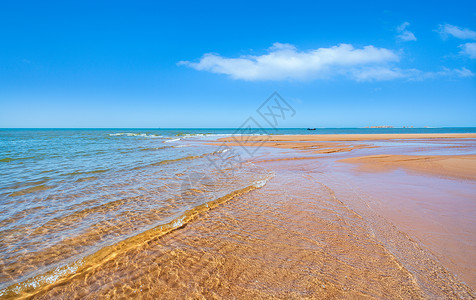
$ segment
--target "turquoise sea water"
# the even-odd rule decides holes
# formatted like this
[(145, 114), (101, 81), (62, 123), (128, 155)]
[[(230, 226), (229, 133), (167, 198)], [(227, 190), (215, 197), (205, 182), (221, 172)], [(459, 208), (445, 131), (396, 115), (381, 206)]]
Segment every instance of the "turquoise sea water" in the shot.
[(217, 146), (201, 145), (199, 137), (185, 137), (180, 131), (158, 130), (89, 130), (22, 130), (0, 130), (0, 295), (15, 284), (21, 284), (14, 289), (28, 289), (56, 279), (65, 272), (72, 272), (90, 256), (107, 247), (165, 225), (175, 227), (182, 225), (185, 216), (201, 205), (225, 197), (235, 191), (251, 186), (261, 184), (270, 175), (255, 169), (252, 165), (236, 167), (235, 155)]
[(332, 134), (355, 133), (476, 133), (476, 128), (368, 129), (351, 128), (347, 129), (320, 129), (309, 131), (305, 129), (263, 129), (248, 131), (233, 129), (0, 129), (0, 295), (10, 289), (29, 289), (55, 280), (65, 272), (73, 272), (90, 257), (107, 247), (141, 235), (165, 225), (176, 227), (181, 225), (187, 213), (202, 205), (221, 198), (241, 189), (262, 184), (273, 175), (238, 158), (240, 153), (219, 146), (203, 145), (201, 141), (238, 134)]

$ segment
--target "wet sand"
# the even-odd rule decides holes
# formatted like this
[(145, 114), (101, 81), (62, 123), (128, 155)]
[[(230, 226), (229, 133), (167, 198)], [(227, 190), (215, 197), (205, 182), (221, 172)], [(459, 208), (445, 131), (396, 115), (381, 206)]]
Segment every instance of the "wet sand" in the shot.
[[(413, 144), (400, 140), (398, 146), (374, 142), (399, 139), (398, 135), (333, 137), (311, 136), (272, 136), (273, 141), (267, 140), (251, 159), (256, 165), (274, 172), (275, 176), (263, 187), (238, 194), (220, 205), (195, 216), (183, 226), (164, 235), (150, 238), (115, 254), (108, 261), (92, 265), (84, 272), (76, 274), (24, 297), (45, 298), (115, 298), (140, 296), (144, 298), (259, 298), (263, 299), (282, 298), (291, 299), (314, 298), (392, 298), (419, 299), (450, 298), (471, 299), (475, 297), (476, 209), (475, 204), (476, 184), (470, 167), (463, 177), (457, 176), (462, 159), (474, 161), (474, 156), (467, 154), (476, 148), (473, 135), (412, 135), (411, 139), (424, 139), (423, 143)], [(245, 144), (229, 139), (220, 140), (230, 145), (256, 147), (267, 137), (254, 137)], [(397, 159), (396, 155), (416, 156), (418, 151), (430, 158), (428, 164), (415, 161)], [(432, 150), (452, 153), (451, 157), (430, 154)], [(376, 167), (382, 154), (388, 156), (382, 168)]]
[(371, 141), (384, 140), (399, 139), (397, 140), (406, 139), (449, 139), (472, 138), (476, 138), (476, 134), (472, 133), (456, 134), (442, 134), (437, 133), (433, 134), (336, 134), (314, 135), (283, 135), (251, 136), (242, 136), (230, 137), (219, 139), (219, 141), (231, 142), (240, 141), (276, 141), (297, 142), (310, 141), (314, 142), (331, 141)]
[(359, 214), (336, 195), (330, 187), (320, 182), (320, 173), (302, 171), (303, 165), (296, 165), (294, 161), (264, 163), (276, 171), (276, 176), (264, 187), (239, 196), (216, 208), (202, 214), (182, 228), (117, 255), (114, 259), (60, 285), (52, 286), (36, 297), (44, 300), (54, 297), (115, 298), (141, 296), (147, 298), (173, 299), (178, 298), (236, 298), (240, 299), (365, 298), (395, 298), (418, 299), (439, 297), (458, 298), (471, 298), (471, 289), (461, 283), (437, 261), (435, 257), (383, 219), (372, 219), (366, 214)]
[(288, 149), (311, 151), (318, 154), (321, 153), (325, 154), (327, 153), (346, 152), (358, 149), (372, 148), (376, 148), (375, 142), (382, 141), (397, 140), (420, 140), (429, 142), (442, 141), (449, 141), (457, 139), (476, 139), (476, 134), (468, 133), (466, 134), (340, 134), (318, 135), (278, 135), (256, 136), (238, 136), (222, 138), (215, 142), (209, 142), (209, 144), (216, 145), (226, 144), (230, 146), (249, 147), (268, 147)]
[[(386, 219), (426, 246), (429, 251), (437, 254), (439, 260), (474, 289), (476, 285), (476, 256), (476, 156), (476, 140), (474, 134), (384, 134), (380, 135), (278, 136), (264, 137), (259, 144), (259, 137), (255, 136), (232, 138), (226, 138), (219, 140), (228, 145), (246, 147), (267, 147), (298, 150), (289, 157), (279, 157), (272, 159), (254, 159), (259, 162), (299, 160), (307, 159), (302, 165), (303, 170), (312, 168), (313, 159), (326, 162), (333, 167), (327, 169), (328, 175), (338, 173), (334, 181), (345, 179), (347, 185), (353, 184), (355, 189), (370, 199), (373, 203), (367, 203), (377, 214), (384, 215)], [(426, 151), (436, 151), (444, 155), (427, 155)], [(390, 144), (398, 144), (398, 147), (389, 147)], [(335, 154), (331, 156), (315, 154)], [(328, 185), (336, 183), (329, 180)]]
[(375, 156), (354, 157), (341, 160), (339, 161), (343, 162), (360, 164), (361, 170), (370, 171), (386, 171), (399, 168), (403, 168), (417, 172), (421, 172), (436, 175), (452, 177), (465, 179), (476, 180), (476, 155), (462, 155), (456, 156), (442, 155), (438, 156), (420, 155), (373, 155)]

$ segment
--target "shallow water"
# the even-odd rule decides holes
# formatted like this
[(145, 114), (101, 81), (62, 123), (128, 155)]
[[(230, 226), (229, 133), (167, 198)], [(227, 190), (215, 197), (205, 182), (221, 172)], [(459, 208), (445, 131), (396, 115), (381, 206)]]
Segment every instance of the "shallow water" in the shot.
[(62, 298), (130, 298), (136, 296), (152, 299), (201, 298), (236, 298), (240, 299), (259, 298), (282, 298), (291, 299), (314, 298), (401, 298), (410, 299), (433, 298), (472, 298), (472, 291), (445, 269), (435, 257), (407, 235), (371, 211), (360, 209), (353, 204), (362, 204), (355, 190), (347, 188), (345, 182), (333, 180), (337, 193), (323, 182), (327, 176), (319, 171), (319, 162), (311, 170), (305, 163), (299, 164), (288, 162), (270, 163), (266, 166), (277, 173), (264, 187), (239, 195), (215, 209), (205, 212), (181, 229), (160, 237), (156, 237), (119, 253), (112, 259), (101, 264), (91, 265), (90, 269), (61, 284), (49, 286), (36, 295), (39, 299)]
[(129, 239), (135, 239), (151, 231), (157, 235), (184, 224), (190, 215), (204, 209), (203, 205), (224, 197), (232, 193), (258, 184), (268, 178), (269, 174), (248, 164), (235, 169), (233, 154), (224, 159), (227, 149), (197, 144), (192, 145), (165, 131), (129, 131), (125, 132), (109, 130), (11, 130), (1, 131), (0, 194), (0, 288), (5, 293), (15, 294), (12, 290), (33, 290), (52, 282), (69, 273), (75, 273), (86, 263), (97, 259), (98, 253), (104, 256), (107, 248)]
[[(474, 153), (474, 142), (450, 141), (431, 143), (427, 141), (377, 142), (379, 148), (355, 150), (347, 153), (321, 154), (263, 147), (251, 157), (242, 149), (205, 145), (200, 140), (229, 135), (230, 130), (183, 133), (177, 130), (0, 130), (0, 252), (0, 288), (2, 297), (73, 298), (131, 297), (139, 294), (147, 298), (221, 297), (230, 298), (320, 298), (333, 297), (410, 298), (472, 298), (475, 294), (463, 281), (472, 285), (472, 277), (465, 277), (464, 252), (474, 248), (474, 214), (458, 215), (473, 199), (474, 183), (429, 178), (398, 172), (385, 175), (360, 173), (335, 160), (354, 155), (369, 155), (378, 149), (379, 153)], [(447, 194), (458, 190), (459, 210), (452, 210)], [(441, 252), (441, 241), (450, 239), (453, 246), (446, 252)], [(413, 198), (399, 190), (414, 183)], [(310, 160), (272, 161), (279, 158), (317, 157)], [(426, 211), (432, 217), (411, 223), (412, 218), (420, 218)], [(406, 206), (402, 213), (392, 214), (399, 203)], [(460, 232), (451, 236), (441, 234), (445, 228)], [(428, 196), (440, 195), (440, 200), (427, 202)], [(427, 227), (436, 218), (441, 226)], [(435, 182), (440, 189), (427, 192)], [(417, 222), (420, 230), (411, 230)], [(438, 219), (439, 213), (448, 212)]]

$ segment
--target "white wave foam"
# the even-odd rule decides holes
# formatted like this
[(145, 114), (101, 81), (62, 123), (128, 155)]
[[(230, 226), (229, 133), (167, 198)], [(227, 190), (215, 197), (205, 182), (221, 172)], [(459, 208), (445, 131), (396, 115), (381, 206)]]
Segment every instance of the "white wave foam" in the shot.
[(182, 140), (179, 138), (174, 138), (176, 139), (171, 139), (163, 141), (165, 143), (170, 142), (174, 142)]
[(205, 134), (199, 133), (201, 134), (186, 134), (182, 136), (186, 138), (201, 137), (220, 137), (239, 136), (257, 136), (268, 135), (266, 134), (240, 134), (236, 133), (228, 134), (214, 134), (208, 133), (210, 134), (203, 133)]
[(109, 136), (127, 136), (138, 137), (155, 138), (163, 138), (163, 136), (154, 134), (136, 133), (111, 133), (113, 134), (109, 134)]
[(257, 188), (260, 188), (264, 186), (269, 180), (275, 176), (275, 173), (272, 173), (270, 174), (264, 178), (255, 182), (254, 182), (253, 186)]

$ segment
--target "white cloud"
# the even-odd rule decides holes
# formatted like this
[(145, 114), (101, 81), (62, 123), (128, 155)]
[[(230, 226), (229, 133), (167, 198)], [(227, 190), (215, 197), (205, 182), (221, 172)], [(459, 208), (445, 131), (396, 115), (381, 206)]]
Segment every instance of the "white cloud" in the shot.
[(364, 81), (385, 80), (389, 80), (401, 78), (411, 78), (417, 75), (413, 73), (420, 73), (416, 70), (411, 69), (409, 70), (403, 70), (399, 68), (393, 67), (384, 67), (378, 66), (380, 67), (370, 67), (362, 68), (358, 70), (353, 70), (351, 73), (353, 78), (358, 81)]
[(399, 60), (399, 56), (392, 50), (370, 46), (357, 49), (349, 44), (341, 44), (337, 46), (306, 51), (298, 51), (295, 46), (288, 44), (275, 43), (266, 54), (258, 56), (247, 55), (236, 58), (228, 58), (212, 53), (205, 54), (198, 62), (182, 61), (177, 63), (201, 71), (227, 75), (234, 79), (253, 81), (268, 80), (296, 80), (325, 79), (340, 76), (346, 77), (356, 81), (375, 81), (390, 80), (402, 78), (409, 80), (421, 80), (442, 77), (469, 77), (474, 75), (471, 71), (465, 68), (459, 69), (449, 69), (444, 67), (442, 71), (434, 72), (426, 72), (415, 69), (401, 69), (395, 65)]
[(353, 78), (358, 81), (388, 80), (396, 79), (400, 78), (404, 78), (411, 81), (420, 81), (428, 79), (445, 78), (443, 77), (452, 78), (458, 78), (471, 77), (475, 75), (469, 70), (465, 68), (457, 69), (442, 68), (442, 71), (431, 72), (427, 72), (416, 69), (402, 69), (395, 67), (391, 68), (385, 67), (377, 67), (375, 68), (364, 68), (352, 73)]
[(443, 25), (439, 25), (438, 31), (442, 38), (446, 38), (450, 35), (457, 38), (462, 39), (476, 39), (476, 32), (466, 28), (461, 28), (457, 26), (449, 24), (445, 24)]
[(462, 77), (473, 77), (475, 74), (469, 70), (464, 67), (460, 69), (456, 69), (452, 70), (456, 73), (457, 76)]
[(300, 80), (314, 78), (328, 78), (337, 75), (343, 75), (358, 72), (358, 69), (367, 66), (375, 66), (384, 65), (390, 62), (394, 62), (399, 60), (398, 55), (393, 51), (388, 49), (375, 47), (371, 45), (358, 49), (349, 44), (343, 44), (327, 48), (320, 48), (308, 51), (298, 51), (293, 45), (287, 44), (275, 43), (272, 47), (268, 49), (268, 53), (260, 56), (253, 56), (249, 55), (236, 58), (226, 58), (216, 54), (206, 54), (197, 62), (181, 61), (179, 64), (188, 66), (201, 71), (208, 71), (214, 73), (225, 74), (235, 79), (252, 80), (279, 80), (296, 79)]
[(398, 33), (397, 38), (403, 41), (416, 41), (417, 39), (413, 33), (406, 29), (410, 24), (409, 22), (405, 22), (396, 28)]
[(452, 69), (446, 68), (444, 67), (442, 71), (434, 72), (421, 72), (419, 75), (415, 74), (415, 76), (411, 79), (420, 80), (426, 79), (430, 78), (447, 77), (472, 77), (475, 75), (471, 71), (464, 67), (460, 69)]
[(466, 43), (459, 46), (462, 50), (460, 53), (464, 55), (468, 55), (471, 59), (476, 59), (476, 43), (472, 42), (474, 43)]
[(413, 33), (409, 31), (405, 31), (403, 32), (397, 36), (400, 40), (405, 41), (416, 41), (417, 39)]

